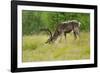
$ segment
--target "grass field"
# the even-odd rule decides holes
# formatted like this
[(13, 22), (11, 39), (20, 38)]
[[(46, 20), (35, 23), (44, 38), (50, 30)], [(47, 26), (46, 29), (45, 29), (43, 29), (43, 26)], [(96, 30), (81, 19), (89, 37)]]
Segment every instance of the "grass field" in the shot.
[(45, 44), (45, 43), (48, 38), (48, 36), (46, 35), (33, 35), (25, 36), (24, 34), (23, 39), (22, 60), (24, 62), (43, 61), (47, 61), (62, 60), (74, 60), (89, 59), (90, 57), (90, 36), (89, 32), (81, 32), (80, 34), (80, 38), (79, 38), (76, 40), (75, 41), (72, 33), (71, 33), (67, 35), (67, 39), (65, 41), (64, 36), (60, 42), (59, 41), (59, 37), (58, 40), (53, 44)]

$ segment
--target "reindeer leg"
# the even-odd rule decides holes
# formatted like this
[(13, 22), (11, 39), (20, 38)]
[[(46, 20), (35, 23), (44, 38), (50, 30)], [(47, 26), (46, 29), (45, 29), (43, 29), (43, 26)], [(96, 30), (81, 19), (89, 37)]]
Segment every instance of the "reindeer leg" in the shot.
[(80, 39), (80, 30), (78, 30), (77, 34)]
[(78, 27), (75, 32), (79, 39), (80, 35), (79, 32), (80, 34), (80, 32)]
[(64, 35), (61, 34), (59, 42), (63, 41), (62, 40), (62, 36)]
[(67, 32), (64, 32), (65, 42), (66, 43), (67, 43), (66, 40), (67, 42), (66, 38)]
[(65, 40), (66, 38), (66, 32), (64, 32)]
[(77, 37), (76, 32), (72, 32), (74, 33), (74, 37), (76, 41)]
[(80, 36), (79, 32), (76, 32), (76, 34), (78, 37), (79, 39), (80, 37)]

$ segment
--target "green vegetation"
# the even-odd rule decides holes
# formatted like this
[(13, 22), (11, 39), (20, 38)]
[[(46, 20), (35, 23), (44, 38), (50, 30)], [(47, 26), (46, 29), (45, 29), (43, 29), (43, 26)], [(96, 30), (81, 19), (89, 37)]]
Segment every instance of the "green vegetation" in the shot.
[[(22, 61), (25, 62), (40, 61), (44, 61), (61, 60), (72, 60), (89, 59), (90, 57), (90, 30), (90, 14), (86, 13), (80, 13), (64, 12), (53, 12), (39, 11), (35, 11), (23, 10), (22, 13), (22, 26), (23, 40), (22, 47), (23, 45), (22, 52)], [(77, 21), (81, 22), (80, 31), (80, 38), (79, 38), (76, 40), (74, 40), (74, 37), (72, 33), (69, 33), (67, 36), (66, 41), (63, 35), (63, 38), (60, 42), (58, 38), (55, 43), (47, 44), (45, 44), (45, 43), (49, 37), (50, 36), (46, 33), (40, 31), (41, 28), (49, 28), (53, 33), (55, 29), (55, 28), (58, 24), (58, 23), (69, 20), (79, 20)]]
[(53, 44), (45, 44), (45, 42), (47, 39), (48, 38), (47, 35), (40, 35), (36, 36), (38, 35), (27, 36), (23, 36), (23, 62), (39, 61), (44, 61), (59, 60), (74, 60), (85, 59), (89, 59), (90, 57), (90, 47), (89, 42), (90, 44), (89, 40), (90, 42), (89, 36), (90, 38), (89, 33), (83, 32), (80, 34), (80, 38), (79, 38), (76, 40), (75, 41), (72, 33), (70, 34), (68, 34), (66, 41), (64, 37), (63, 37), (60, 43), (59, 39)]
[(90, 27), (90, 14), (88, 13), (79, 13), (65, 12), (53, 12), (39, 11), (35, 11), (23, 10), (22, 13), (22, 19), (23, 31), (23, 35), (27, 35), (31, 34), (32, 31), (35, 35), (36, 34), (40, 33), (40, 29), (43, 28), (48, 28), (52, 31), (54, 31), (56, 26), (58, 25), (58, 23), (69, 20), (79, 20), (77, 21), (81, 22), (81, 26), (80, 30), (83, 31), (89, 31)]

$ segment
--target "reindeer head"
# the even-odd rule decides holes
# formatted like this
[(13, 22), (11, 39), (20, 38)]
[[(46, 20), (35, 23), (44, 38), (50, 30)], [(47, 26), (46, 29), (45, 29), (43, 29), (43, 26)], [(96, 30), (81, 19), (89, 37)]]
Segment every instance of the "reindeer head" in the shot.
[(51, 37), (44, 43), (53, 43), (53, 38)]
[(52, 32), (48, 29), (42, 29), (40, 30), (49, 32), (49, 37), (50, 35), (49, 39), (44, 43), (54, 43), (54, 42), (57, 38), (60, 33), (57, 31), (53, 32), (55, 33), (53, 35)]
[(52, 32), (48, 29), (46, 28), (44, 29), (40, 29), (41, 31), (45, 31), (49, 33), (50, 37), (49, 38), (45, 43), (49, 43), (53, 42)]
[(61, 33), (57, 31), (56, 30), (52, 36), (51, 34), (51, 36), (47, 41), (46, 43), (54, 43), (56, 39), (57, 39), (60, 34)]

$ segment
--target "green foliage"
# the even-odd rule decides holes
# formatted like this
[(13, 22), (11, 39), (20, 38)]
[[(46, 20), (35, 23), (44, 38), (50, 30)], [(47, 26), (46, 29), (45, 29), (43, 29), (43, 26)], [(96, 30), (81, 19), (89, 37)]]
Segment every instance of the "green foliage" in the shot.
[(41, 11), (37, 11), (23, 10), (22, 13), (22, 23), (23, 29), (22, 27), (23, 31), (23, 35), (27, 35), (32, 33), (31, 32), (35, 34), (39, 33), (41, 28), (48, 28), (52, 31), (54, 31), (56, 26), (58, 25), (58, 23), (69, 20), (79, 20), (77, 21), (81, 22), (81, 31), (89, 31), (90, 27), (90, 14), (88, 13), (79, 13), (65, 12), (53, 12)]
[(60, 43), (59, 41), (59, 37), (57, 41), (56, 39), (56, 42), (52, 44), (45, 44), (45, 42), (46, 42), (48, 38), (47, 35), (41, 35), (43, 34), (35, 35), (27, 35), (23, 36), (23, 47), (22, 51), (23, 49), (22, 54), (23, 54), (22, 57), (22, 61), (25, 62), (40, 61), (49, 61), (54, 60), (52, 61), (57, 60), (76, 60), (89, 59), (90, 57), (90, 37), (89, 32), (81, 32), (80, 37), (79, 39), (75, 40), (74, 41), (74, 37), (73, 34), (68, 34), (66, 40), (65, 40), (64, 35), (61, 41)]

